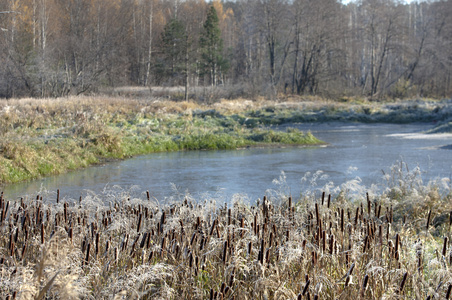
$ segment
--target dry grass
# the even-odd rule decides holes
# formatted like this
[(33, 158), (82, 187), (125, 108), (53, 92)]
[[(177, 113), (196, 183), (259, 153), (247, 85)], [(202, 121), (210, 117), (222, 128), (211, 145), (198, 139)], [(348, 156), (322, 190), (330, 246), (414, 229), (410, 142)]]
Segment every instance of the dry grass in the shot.
[[(285, 195), (276, 193), (257, 201), (253, 206), (243, 203), (241, 197), (236, 196), (229, 205), (220, 205), (208, 199), (201, 203), (189, 198), (167, 205), (160, 205), (146, 193), (134, 198), (128, 193), (108, 193), (103, 196), (91, 195), (79, 200), (60, 199), (59, 193), (13, 202), (2, 198), (0, 204), (0, 274), (2, 299), (198, 299), (405, 299), (448, 298), (451, 292), (452, 280), (451, 266), (452, 262), (451, 237), (452, 208), (450, 193), (440, 193), (434, 184), (414, 185), (415, 178), (408, 173), (403, 184), (397, 184), (399, 193), (394, 193), (395, 186), (390, 186), (381, 194), (359, 194), (353, 202), (344, 191), (332, 196), (324, 193), (318, 198), (309, 193), (297, 202)], [(411, 198), (421, 209), (405, 206)]]

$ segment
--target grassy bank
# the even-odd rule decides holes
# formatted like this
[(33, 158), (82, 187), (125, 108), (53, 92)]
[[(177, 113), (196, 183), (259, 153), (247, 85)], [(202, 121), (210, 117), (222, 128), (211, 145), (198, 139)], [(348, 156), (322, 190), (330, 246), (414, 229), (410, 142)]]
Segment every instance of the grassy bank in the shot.
[(359, 192), (352, 197), (347, 186), (331, 195), (304, 191), (304, 196), (297, 201), (282, 194), (270, 194), (251, 207), (238, 196), (227, 206), (210, 200), (200, 203), (196, 199), (186, 198), (169, 205), (160, 205), (144, 193), (132, 198), (129, 193), (107, 192), (108, 196), (90, 195), (82, 199), (63, 199), (55, 192), (20, 201), (0, 200), (0, 294), (5, 299), (243, 299), (448, 299), (452, 288), (451, 201), (450, 183), (442, 189), (440, 181), (424, 185), (414, 171), (404, 173), (405, 165), (399, 164), (388, 177), (388, 185), (381, 193)]
[(235, 149), (245, 147), (276, 145), (313, 145), (323, 143), (309, 133), (304, 133), (292, 128), (284, 132), (271, 130), (262, 126), (261, 122), (248, 123), (247, 118), (226, 112), (219, 113), (211, 107), (183, 102), (181, 103), (138, 99), (89, 97), (60, 99), (39, 99), (5, 100), (0, 103), (0, 183), (8, 183), (32, 179), (51, 174), (57, 174), (91, 165), (110, 159), (122, 159), (136, 155), (166, 151), (201, 150)]
[(310, 134), (291, 129), (285, 132), (270, 130), (267, 126), (291, 123), (336, 121), (373, 123), (378, 122), (398, 123), (421, 122), (436, 122), (441, 126), (437, 130), (450, 131), (451, 126), (445, 126), (452, 116), (451, 100), (419, 100), (388, 102), (368, 102), (361, 99), (343, 99), (339, 101), (330, 101), (317, 98), (289, 98), (278, 101), (236, 99), (224, 100), (208, 105), (190, 102), (175, 102), (158, 99), (108, 97), (75, 97), (52, 99), (0, 100), (0, 184), (21, 181), (81, 168), (110, 159), (122, 159), (136, 155), (166, 151), (232, 149), (247, 147), (275, 145), (314, 145), (322, 143)]

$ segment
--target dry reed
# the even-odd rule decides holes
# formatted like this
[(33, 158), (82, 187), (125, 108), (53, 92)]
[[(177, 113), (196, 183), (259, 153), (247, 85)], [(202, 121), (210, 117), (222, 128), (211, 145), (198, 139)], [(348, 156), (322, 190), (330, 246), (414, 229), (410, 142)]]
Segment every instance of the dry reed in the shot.
[[(367, 194), (364, 203), (345, 203), (323, 193), (319, 202), (301, 200), (296, 204), (289, 196), (281, 202), (266, 196), (253, 207), (237, 201), (228, 206), (217, 207), (215, 203), (200, 204), (191, 199), (168, 205), (159, 205), (149, 198), (149, 192), (143, 193), (143, 199), (117, 199), (109, 205), (100, 205), (93, 210), (92, 199), (77, 201), (63, 201), (58, 190), (56, 203), (38, 196), (30, 200), (8, 201), (0, 197), (0, 249), (1, 299), (57, 299), (102, 298), (179, 299), (311, 299), (311, 294), (316, 299), (375, 299), (450, 298), (452, 282), (449, 226), (436, 226), (436, 237), (432, 234), (434, 223), (432, 209), (422, 219), (409, 223), (398, 215), (394, 215), (391, 202), (386, 206), (381, 199), (371, 200)], [(381, 206), (388, 212), (380, 217)]]

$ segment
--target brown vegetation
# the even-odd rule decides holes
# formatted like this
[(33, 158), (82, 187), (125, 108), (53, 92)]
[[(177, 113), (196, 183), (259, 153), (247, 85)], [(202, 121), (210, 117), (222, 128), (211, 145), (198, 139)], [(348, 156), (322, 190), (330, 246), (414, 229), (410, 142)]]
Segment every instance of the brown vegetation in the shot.
[[(201, 204), (189, 198), (170, 205), (159, 205), (144, 192), (143, 198), (131, 198), (127, 194), (111, 195), (104, 201), (94, 195), (78, 200), (61, 199), (59, 192), (51, 199), (40, 196), (15, 202), (0, 198), (0, 270), (2, 299), (75, 299), (79, 298), (200, 299), (401, 299), (449, 298), (451, 292), (452, 278), (450, 267), (452, 263), (451, 238), (450, 234), (452, 218), (450, 193), (440, 196), (434, 186), (416, 191), (414, 186), (407, 182), (408, 190), (401, 189), (397, 199), (386, 193), (379, 195), (364, 195), (363, 202), (346, 198), (344, 193), (334, 196), (323, 193), (320, 198), (307, 197), (295, 202), (290, 196), (265, 197), (252, 206), (246, 205), (237, 197), (229, 204), (220, 205), (208, 200)], [(404, 206), (411, 196), (423, 209)]]

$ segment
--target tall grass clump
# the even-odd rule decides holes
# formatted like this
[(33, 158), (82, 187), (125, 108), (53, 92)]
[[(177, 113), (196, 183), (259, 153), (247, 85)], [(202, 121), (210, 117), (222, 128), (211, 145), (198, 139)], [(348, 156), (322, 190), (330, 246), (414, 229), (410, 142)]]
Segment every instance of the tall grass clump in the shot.
[[(158, 299), (404, 299), (450, 298), (452, 283), (452, 258), (451, 237), (452, 211), (450, 185), (436, 190), (437, 184), (417, 185), (410, 182), (410, 174), (402, 175), (400, 193), (394, 196), (390, 186), (381, 193), (357, 191), (352, 199), (346, 185), (328, 192), (318, 193), (305, 192), (303, 197), (295, 199), (281, 191), (269, 192), (253, 204), (248, 203), (238, 194), (228, 203), (221, 204), (209, 199), (201, 201), (186, 196), (180, 200), (161, 204), (147, 192), (134, 196), (126, 192), (107, 191), (104, 195), (91, 194), (81, 199), (65, 199), (59, 192), (13, 201), (0, 197), (0, 294), (3, 299), (115, 299), (119, 298)], [(411, 200), (423, 208), (409, 211), (397, 207)], [(392, 172), (406, 172), (395, 167)], [(283, 176), (278, 182), (284, 184)]]

